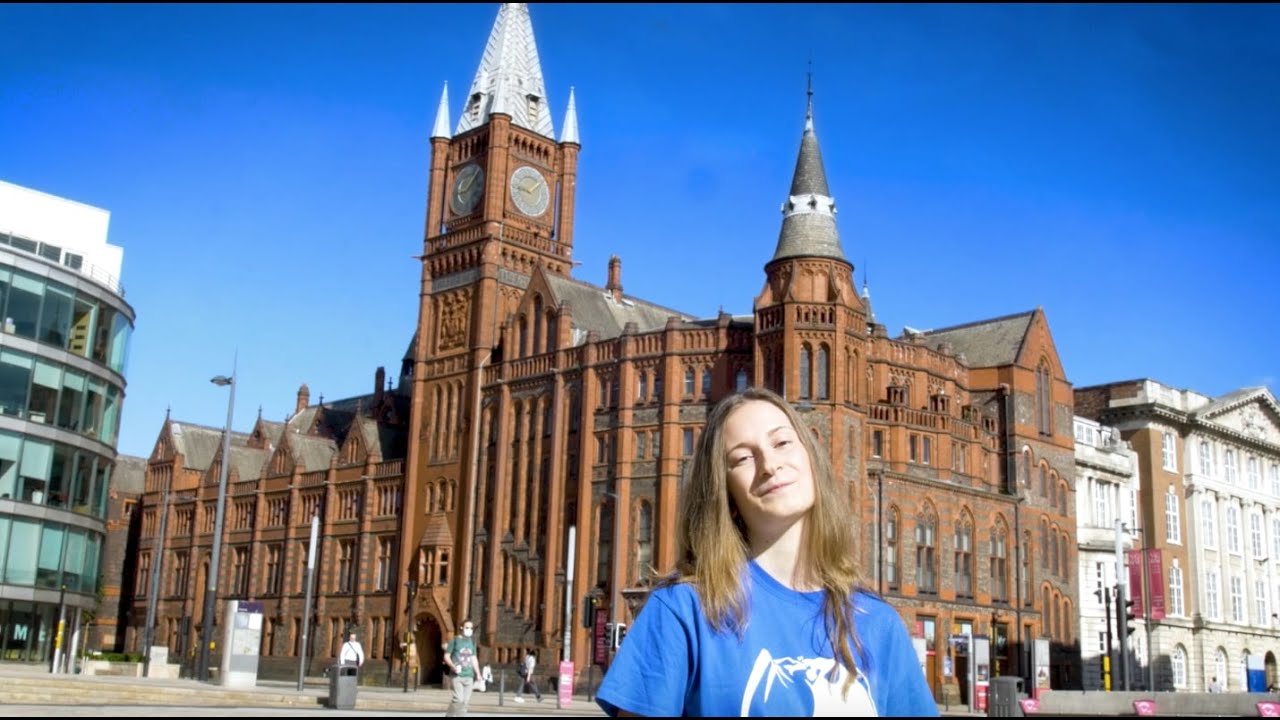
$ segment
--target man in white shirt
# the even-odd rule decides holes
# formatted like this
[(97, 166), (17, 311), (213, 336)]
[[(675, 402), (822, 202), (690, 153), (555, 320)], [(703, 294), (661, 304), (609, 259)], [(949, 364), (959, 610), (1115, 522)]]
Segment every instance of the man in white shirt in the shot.
[(357, 640), (357, 635), (355, 631), (351, 631), (343, 645), (339, 657), (339, 663), (343, 665), (354, 665), (358, 667), (362, 666), (365, 656), (361, 643)]

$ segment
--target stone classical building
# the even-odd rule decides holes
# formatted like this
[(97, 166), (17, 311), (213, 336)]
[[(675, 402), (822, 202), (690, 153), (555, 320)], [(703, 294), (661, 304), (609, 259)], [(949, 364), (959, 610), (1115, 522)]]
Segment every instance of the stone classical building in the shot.
[(1152, 380), (1136, 380), (1076, 389), (1077, 412), (1117, 428), (1137, 452), (1140, 486), (1135, 543), (1161, 552), (1158, 574), (1147, 568), (1146, 602), (1138, 605), (1148, 615), (1152, 680), (1156, 689), (1203, 691), (1216, 675), (1228, 691), (1262, 690), (1277, 681), (1276, 657), (1280, 644), (1277, 615), (1280, 592), (1280, 412), (1273, 395), (1264, 387), (1244, 388), (1216, 398), (1189, 390), (1178, 390)]
[[(1116, 547), (1117, 522), (1137, 528), (1137, 455), (1116, 429), (1079, 416), (1075, 417), (1076, 469), (1075, 475), (1079, 586), (1080, 590), (1079, 621), (1084, 690), (1122, 689), (1119, 665), (1122, 655), (1117, 650), (1118, 633), (1114, 603), (1114, 589), (1118, 579)], [(1130, 641), (1134, 651), (1129, 667), (1131, 687), (1145, 686), (1144, 634), (1140, 633)], [(1120, 529), (1121, 551), (1132, 548), (1131, 535)]]

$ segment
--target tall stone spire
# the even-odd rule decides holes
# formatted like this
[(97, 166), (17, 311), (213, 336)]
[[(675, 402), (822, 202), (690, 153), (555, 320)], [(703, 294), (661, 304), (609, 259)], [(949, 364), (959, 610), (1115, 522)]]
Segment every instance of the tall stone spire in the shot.
[(455, 132), (460, 134), (486, 123), (490, 115), (498, 109), (511, 116), (513, 125), (527, 129), (554, 140), (554, 129), (547, 102), (543, 78), (529, 14), (528, 3), (503, 3), (501, 7), (487, 43)]
[(578, 129), (578, 122), (576, 114), (575, 90), (571, 86), (570, 90), (566, 114), (561, 136), (561, 143), (569, 143), (580, 144)]
[(840, 245), (835, 219), (835, 203), (830, 194), (813, 121), (813, 91), (810, 81), (806, 116), (800, 149), (788, 198), (782, 207), (784, 219), (773, 260), (802, 256), (835, 258), (847, 262)]
[(433, 138), (449, 138), (448, 121), (449, 114), (448, 103), (448, 88), (446, 82), (443, 89), (431, 136)]

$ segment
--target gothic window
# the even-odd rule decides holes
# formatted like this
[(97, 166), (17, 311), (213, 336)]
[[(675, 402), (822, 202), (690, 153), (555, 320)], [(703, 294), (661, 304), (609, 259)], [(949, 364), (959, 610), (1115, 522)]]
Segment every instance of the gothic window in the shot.
[(393, 537), (384, 537), (378, 539), (378, 552), (375, 583), (375, 592), (387, 592), (395, 588), (395, 560), (397, 544), (397, 539)]
[(917, 570), (916, 583), (920, 593), (937, 594), (937, 567), (936, 546), (937, 518), (928, 508), (924, 513), (918, 518), (915, 531), (916, 551), (916, 566)]
[(355, 545), (353, 540), (342, 540), (339, 544), (339, 559), (335, 590), (339, 593), (351, 593), (354, 588), (354, 577)]
[(281, 593), (281, 589), (283, 573), (282, 546), (278, 544), (268, 546), (266, 569), (266, 583), (263, 594), (270, 595), (277, 595)]
[(1008, 588), (1007, 556), (1008, 552), (1008, 532), (1002, 519), (998, 519), (991, 537), (990, 561), (991, 571), (991, 586), (992, 600), (996, 602), (1008, 602), (1009, 597)]
[(889, 590), (897, 590), (899, 586), (899, 514), (897, 508), (890, 508), (885, 527), (885, 539), (886, 543), (885, 554), (885, 577)]
[(971, 520), (963, 514), (954, 531), (954, 565), (956, 592), (959, 597), (973, 598), (973, 525)]
[(829, 351), (826, 345), (819, 345), (817, 355), (817, 365), (816, 372), (817, 390), (816, 395), (818, 400), (826, 400), (830, 398), (829, 387), (830, 382), (829, 367)]
[(711, 369), (707, 367), (702, 368), (701, 385), (701, 393), (704, 398), (710, 396), (712, 387), (712, 378)]
[(637, 545), (637, 564), (635, 576), (640, 582), (645, 583), (651, 580), (654, 574), (652, 563), (652, 511), (650, 503), (641, 501), (638, 508), (636, 529)]
[(1047, 360), (1042, 360), (1036, 371), (1036, 393), (1037, 429), (1041, 435), (1052, 435), (1052, 413), (1051, 376)]
[(1031, 571), (1032, 545), (1030, 531), (1024, 531), (1021, 543), (1021, 551), (1018, 560), (1021, 570), (1021, 595), (1024, 605), (1030, 606), (1032, 601), (1031, 589), (1033, 585), (1033, 579)]
[(799, 369), (799, 390), (798, 399), (805, 400), (810, 398), (812, 376), (811, 369), (811, 352), (807, 343), (800, 346)]
[(533, 354), (539, 354), (545, 351), (543, 334), (544, 330), (542, 322), (543, 317), (542, 302), (541, 296), (535, 294), (533, 302), (534, 308), (530, 320), (533, 326)]
[(695, 374), (693, 368), (686, 368), (685, 372), (684, 389), (684, 395), (687, 399), (693, 397), (695, 389)]
[(243, 597), (248, 596), (249, 566), (249, 547), (236, 547), (233, 553), (233, 576), (231, 592), (235, 595)]

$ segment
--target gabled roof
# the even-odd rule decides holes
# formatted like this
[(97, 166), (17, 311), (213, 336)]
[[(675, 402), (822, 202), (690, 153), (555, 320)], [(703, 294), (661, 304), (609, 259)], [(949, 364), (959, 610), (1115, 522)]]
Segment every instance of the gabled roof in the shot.
[[(209, 468), (215, 456), (221, 452), (223, 429), (173, 421), (170, 424), (171, 436), (176, 451), (184, 456), (184, 468), (203, 471)], [(231, 436), (231, 444), (233, 448), (242, 448), (248, 446), (249, 438), (248, 434), (232, 431)]]
[(303, 472), (313, 472), (327, 470), (339, 446), (332, 439), (300, 434), (291, 434), (288, 440), (295, 461), (301, 465)]
[(270, 450), (248, 447), (232, 447), (231, 452), (231, 466), (240, 481), (256, 480), (261, 476), (263, 467), (272, 455)]
[(694, 316), (624, 295), (621, 302), (617, 301), (608, 290), (584, 282), (548, 273), (544, 275), (556, 302), (568, 302), (571, 306), (574, 328), (585, 333), (591, 331), (596, 332), (601, 340), (616, 338), (621, 335), (627, 322), (635, 322), (638, 333), (650, 332), (665, 327), (668, 318), (675, 316), (685, 321), (692, 320)]
[(927, 346), (934, 349), (940, 343), (950, 343), (955, 354), (965, 355), (965, 363), (970, 367), (994, 367), (1010, 365), (1016, 362), (1036, 311), (1022, 313), (935, 330), (925, 331), (918, 335), (928, 339)]

